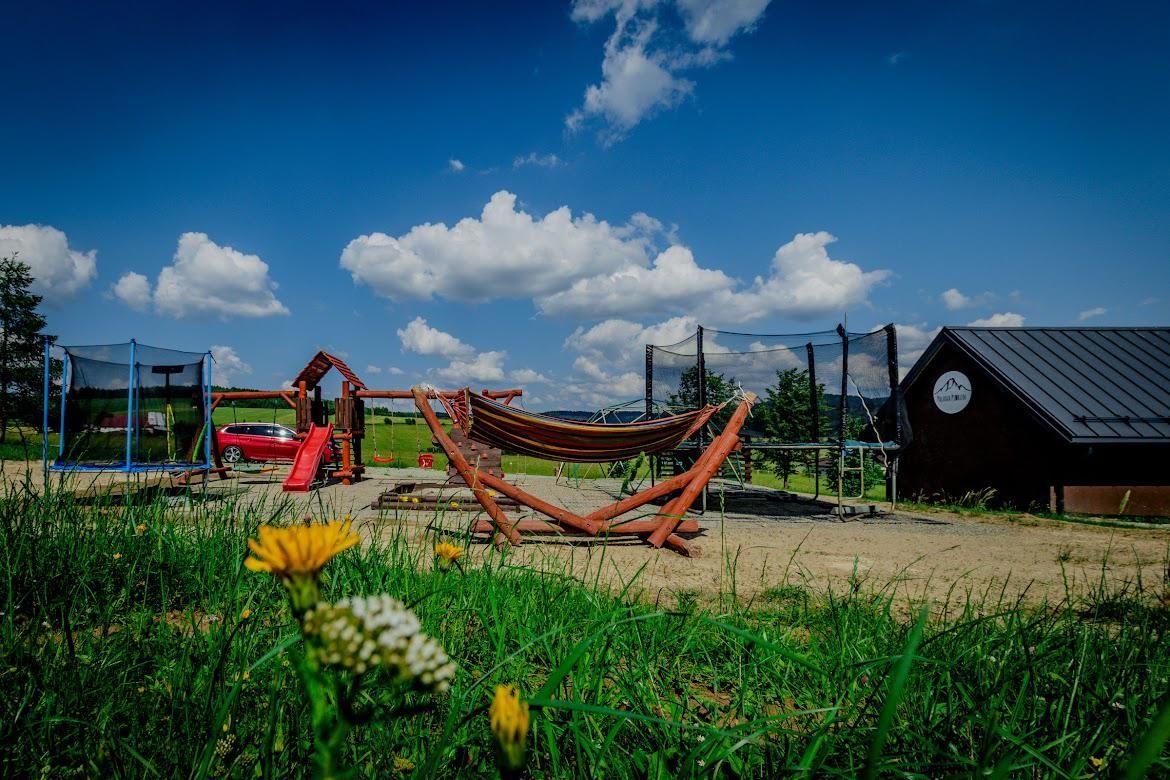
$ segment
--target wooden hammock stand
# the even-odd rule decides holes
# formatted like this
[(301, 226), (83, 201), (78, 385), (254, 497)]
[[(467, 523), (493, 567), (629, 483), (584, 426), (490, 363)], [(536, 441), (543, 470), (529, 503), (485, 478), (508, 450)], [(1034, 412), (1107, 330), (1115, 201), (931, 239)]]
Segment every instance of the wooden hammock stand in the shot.
[[(522, 541), (520, 530), (545, 530), (533, 524), (541, 521), (512, 521), (490, 494), (494, 491), (548, 517), (555, 530), (604, 538), (611, 535), (628, 534), (638, 535), (655, 548), (666, 546), (683, 555), (692, 556), (698, 552), (677, 533), (697, 531), (697, 523), (686, 520), (685, 515), (728, 456), (739, 444), (739, 432), (756, 397), (750, 392), (741, 400), (724, 429), (701, 454), (690, 470), (584, 516), (549, 503), (500, 478), (473, 469), (444, 428), (429, 402), (430, 393), (424, 388), (414, 387), (411, 392), (417, 407), (458, 473), (488, 515), (497, 546), (507, 543), (518, 547)], [(654, 500), (680, 490), (680, 494), (671, 500), (652, 517), (622, 522), (615, 519)]]

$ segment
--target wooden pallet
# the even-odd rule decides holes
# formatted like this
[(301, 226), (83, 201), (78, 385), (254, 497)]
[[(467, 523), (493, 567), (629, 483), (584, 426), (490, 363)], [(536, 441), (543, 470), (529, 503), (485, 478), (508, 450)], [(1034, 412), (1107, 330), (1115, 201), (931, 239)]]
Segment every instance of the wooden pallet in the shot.
[[(408, 482), (399, 482), (392, 488), (379, 495), (370, 505), (370, 509), (381, 510), (394, 509), (416, 511), (445, 507), (449, 508), (452, 502), (469, 509), (480, 509), (474, 497), (467, 495), (467, 487), (457, 482)], [(511, 507), (521, 506), (516, 501), (501, 495), (497, 497), (497, 503)], [(448, 491), (445, 494), (430, 492), (424, 493), (419, 491)]]

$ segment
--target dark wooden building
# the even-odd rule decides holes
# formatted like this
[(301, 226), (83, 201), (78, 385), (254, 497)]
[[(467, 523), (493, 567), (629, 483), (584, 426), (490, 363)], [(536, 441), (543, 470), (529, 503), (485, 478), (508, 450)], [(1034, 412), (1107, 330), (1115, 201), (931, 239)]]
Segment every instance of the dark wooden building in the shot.
[(995, 328), (949, 327), (942, 330), (900, 384), (913, 437), (898, 461), (898, 494), (903, 497), (954, 500), (970, 492), (993, 489), (997, 505), (1096, 514), (1170, 515), (1170, 328)]

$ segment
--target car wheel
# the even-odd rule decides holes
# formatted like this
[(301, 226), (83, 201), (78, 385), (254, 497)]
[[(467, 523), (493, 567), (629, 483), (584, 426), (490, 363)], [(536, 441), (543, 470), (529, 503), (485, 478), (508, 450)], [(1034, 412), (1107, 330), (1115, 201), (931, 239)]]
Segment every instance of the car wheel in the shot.
[(237, 463), (245, 460), (244, 454), (241, 448), (235, 445), (230, 445), (223, 450), (222, 454), (222, 458), (224, 462), (231, 464)]

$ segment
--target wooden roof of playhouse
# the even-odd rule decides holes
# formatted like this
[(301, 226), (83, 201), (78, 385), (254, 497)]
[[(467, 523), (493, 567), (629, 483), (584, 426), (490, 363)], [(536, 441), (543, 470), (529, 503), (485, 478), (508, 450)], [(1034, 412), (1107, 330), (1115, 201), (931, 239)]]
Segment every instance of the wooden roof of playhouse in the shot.
[(324, 351), (319, 351), (309, 362), (293, 381), (294, 387), (299, 385), (301, 381), (305, 381), (307, 389), (313, 389), (330, 369), (335, 368), (352, 386), (363, 390), (368, 389), (364, 383), (343, 360)]

